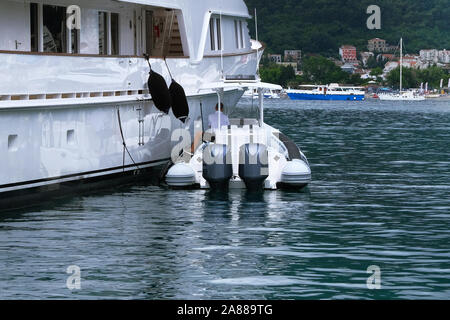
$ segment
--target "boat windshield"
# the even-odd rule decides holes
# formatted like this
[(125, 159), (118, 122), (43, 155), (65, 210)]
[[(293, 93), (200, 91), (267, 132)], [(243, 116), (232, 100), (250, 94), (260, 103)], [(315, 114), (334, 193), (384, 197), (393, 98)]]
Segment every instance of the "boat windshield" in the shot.
[(259, 124), (257, 119), (260, 119), (260, 111), (258, 101), (253, 99), (251, 100), (241, 100), (241, 102), (232, 107), (227, 110), (227, 114), (231, 125), (236, 125), (240, 126), (249, 124), (255, 125)]

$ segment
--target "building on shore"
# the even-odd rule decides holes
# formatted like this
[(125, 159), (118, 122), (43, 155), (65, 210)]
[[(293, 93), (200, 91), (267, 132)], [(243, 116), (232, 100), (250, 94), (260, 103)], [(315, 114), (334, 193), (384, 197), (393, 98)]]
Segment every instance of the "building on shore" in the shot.
[(414, 68), (419, 68), (420, 66), (419, 60), (419, 56), (413, 55), (405, 55), (402, 60), (403, 61), (402, 64), (403, 67)]
[(383, 70), (383, 74), (385, 75), (387, 74), (398, 67), (399, 66), (399, 62), (395, 61), (390, 61), (386, 63), (384, 68)]
[(419, 54), (420, 58), (420, 60), (424, 63), (432, 64), (438, 62), (438, 53), (439, 53), (437, 49), (423, 49), (425, 50), (420, 50)]
[(339, 54), (341, 58), (341, 60), (345, 63), (354, 63), (358, 62), (357, 55), (356, 47), (349, 45), (342, 45), (339, 49)]
[(393, 61), (399, 59), (393, 54), (384, 53), (377, 56), (380, 60), (381, 59), (385, 61)]
[(282, 61), (281, 54), (268, 54), (268, 59), (272, 62), (277, 63), (281, 63)]
[(362, 64), (365, 66), (366, 66), (369, 59), (369, 58), (374, 57), (374, 53), (372, 52), (361, 52), (360, 55)]
[(284, 53), (284, 62), (295, 62), (299, 64), (301, 63), (302, 53), (302, 51), (300, 50), (285, 50)]
[(369, 40), (368, 39), (368, 43), (367, 47), (370, 52), (380, 52), (384, 53), (389, 52), (394, 52), (397, 48), (397, 46), (389, 45), (386, 41), (386, 40), (378, 38), (374, 38)]
[(357, 69), (353, 63), (346, 63), (342, 66), (341, 67), (342, 71), (344, 71), (350, 74), (356, 73), (355, 72), (356, 68)]
[(386, 46), (387, 48), (386, 40), (378, 38), (376, 38), (368, 40), (368, 50), (371, 52), (386, 52)]
[(438, 51), (438, 61), (445, 64), (450, 64), (450, 51), (449, 51), (445, 49), (443, 50)]

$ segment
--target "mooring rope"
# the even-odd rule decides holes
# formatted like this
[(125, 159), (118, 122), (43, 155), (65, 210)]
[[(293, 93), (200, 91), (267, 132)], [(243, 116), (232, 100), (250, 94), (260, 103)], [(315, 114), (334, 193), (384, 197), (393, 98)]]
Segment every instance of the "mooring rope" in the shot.
[(121, 109), (117, 108), (117, 112), (118, 118), (119, 127), (123, 145), (124, 149), (123, 147), (123, 173), (125, 170), (125, 151), (127, 152), (134, 165), (135, 165), (138, 170), (140, 170), (139, 166), (137, 165), (132, 156), (126, 144), (123, 132), (120, 114), (120, 110)]

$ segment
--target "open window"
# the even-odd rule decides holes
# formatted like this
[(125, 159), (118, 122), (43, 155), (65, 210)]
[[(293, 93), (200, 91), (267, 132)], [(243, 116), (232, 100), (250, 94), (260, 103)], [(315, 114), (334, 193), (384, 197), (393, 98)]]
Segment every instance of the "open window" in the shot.
[(42, 20), (43, 24), (43, 51), (46, 52), (59, 53), (63, 53), (67, 52), (66, 12), (66, 8), (64, 7), (48, 5), (43, 5), (43, 9), (42, 12), (43, 16)]
[(32, 52), (66, 53), (79, 53), (80, 34), (80, 30), (76, 29), (70, 30), (67, 28), (66, 21), (67, 16), (66, 12), (67, 8), (62, 6), (48, 5), (36, 3), (30, 3), (30, 48)]
[(179, 14), (176, 10), (170, 9), (155, 8), (151, 10), (144, 10), (145, 24), (143, 28), (145, 34), (144, 38), (146, 42), (144, 46), (146, 53), (152, 56), (183, 56), (184, 54), (181, 30), (179, 22)]

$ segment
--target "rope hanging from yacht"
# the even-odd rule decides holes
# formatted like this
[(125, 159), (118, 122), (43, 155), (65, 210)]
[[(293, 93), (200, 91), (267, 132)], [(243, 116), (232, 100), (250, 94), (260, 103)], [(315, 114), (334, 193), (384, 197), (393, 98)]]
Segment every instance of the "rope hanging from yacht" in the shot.
[(122, 127), (122, 125), (120, 113), (120, 109), (118, 106), (117, 111), (118, 121), (120, 133), (121, 135), (123, 147), (123, 163), (122, 168), (123, 166), (123, 173), (125, 170), (125, 152), (127, 152), (134, 165), (139, 171), (140, 169), (138, 165), (137, 165), (132, 156), (126, 144)]

